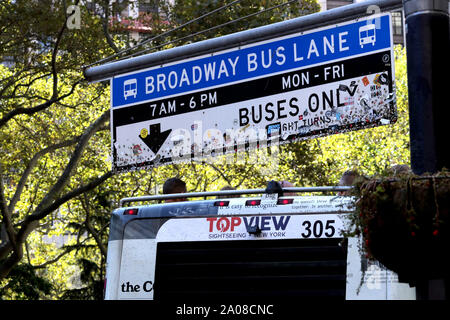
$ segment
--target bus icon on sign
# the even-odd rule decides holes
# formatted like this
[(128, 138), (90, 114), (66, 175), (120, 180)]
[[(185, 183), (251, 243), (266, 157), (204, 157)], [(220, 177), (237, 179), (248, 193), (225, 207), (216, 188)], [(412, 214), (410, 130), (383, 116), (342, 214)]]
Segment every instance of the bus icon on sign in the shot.
[(124, 82), (124, 96), (125, 100), (126, 100), (128, 96), (133, 96), (135, 99), (137, 95), (137, 80), (135, 79), (130, 79), (125, 81)]
[(376, 28), (375, 24), (369, 24), (363, 26), (359, 28), (359, 42), (362, 49), (365, 44), (372, 43), (372, 47), (375, 43), (376, 39), (376, 34), (375, 32)]

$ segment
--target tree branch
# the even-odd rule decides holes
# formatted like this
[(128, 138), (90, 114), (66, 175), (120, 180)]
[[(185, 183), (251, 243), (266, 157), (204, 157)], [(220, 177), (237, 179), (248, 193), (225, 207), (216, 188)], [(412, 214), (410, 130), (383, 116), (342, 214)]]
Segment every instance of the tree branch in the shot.
[(60, 101), (69, 96), (74, 92), (76, 86), (84, 80), (80, 79), (73, 84), (71, 89), (69, 93), (63, 95), (58, 97), (53, 97), (49, 100), (45, 102), (34, 107), (28, 108), (17, 108), (11, 111), (4, 116), (0, 119), (0, 128), (3, 126), (10, 120), (14, 117), (20, 114), (24, 114), (31, 115), (38, 112), (43, 110), (49, 107), (56, 102)]
[(206, 161), (207, 164), (212, 167), (215, 171), (219, 173), (219, 174), (227, 183), (227, 184), (231, 186), (231, 182), (228, 177), (224, 174), (222, 170), (221, 170), (216, 166), (212, 163), (211, 163), (208, 161)]
[(76, 137), (53, 145), (41, 150), (35, 154), (28, 164), (21, 177), (17, 185), (15, 193), (10, 202), (8, 207), (11, 212), (13, 211), (16, 204), (19, 200), (24, 187), (27, 180), (32, 170), (36, 165), (38, 161), (42, 156), (46, 154), (54, 151), (61, 148), (69, 146), (74, 144), (78, 141), (79, 137)]
[(0, 266), (0, 279), (4, 278), (17, 263), (21, 260), (23, 256), (23, 252), (22, 243), (17, 240), (17, 235), (13, 227), (11, 219), (10, 213), (7, 207), (4, 195), (2, 168), (1, 163), (0, 164), (0, 208), (3, 218), (3, 222), (5, 226), (8, 236), (8, 240), (6, 244), (0, 248), (0, 258), (7, 255), (9, 253), (11, 253), (7, 259)]
[(65, 255), (76, 249), (77, 248), (68, 248), (65, 250), (57, 256), (51, 260), (46, 261), (46, 262), (40, 265), (32, 266), (35, 269), (42, 269), (48, 266), (49, 265), (54, 263), (58, 261)]
[(86, 196), (86, 193), (83, 194), (83, 198), (81, 201), (82, 206), (86, 213), (85, 225), (87, 229), (91, 234), (96, 242), (103, 256), (106, 257), (107, 253), (107, 249), (106, 248), (102, 242), (100, 237), (95, 228), (91, 225), (90, 220), (90, 212), (88, 200)]
[[(0, 279), (6, 276), (14, 265), (22, 258), (23, 253), (20, 249), (28, 234), (38, 226), (38, 220), (43, 218), (66, 202), (83, 193), (93, 189), (113, 175), (112, 171), (109, 171), (102, 176), (81, 187), (74, 190), (61, 197), (46, 208), (40, 211), (38, 215), (32, 215), (28, 216), (18, 233), (17, 232), (16, 240), (19, 245), (19, 260), (10, 258), (5, 263), (10, 267), (5, 269), (2, 263), (0, 266)], [(10, 241), (0, 248), (0, 259), (12, 251), (16, 253)]]
[[(51, 62), (51, 72), (53, 80), (52, 96), (49, 100), (37, 106), (30, 108), (17, 108), (11, 111), (4, 116), (0, 120), (0, 128), (6, 124), (10, 119), (19, 114), (26, 114), (30, 115), (45, 109), (49, 107), (56, 102), (61, 100), (69, 96), (73, 93), (75, 88), (80, 82), (84, 81), (84, 79), (80, 79), (73, 84), (71, 89), (69, 93), (61, 96), (58, 95), (58, 75), (56, 66), (56, 62), (59, 50), (59, 46), (63, 37), (66, 27), (68, 17), (66, 17), (65, 21), (58, 34), (55, 43), (52, 53)], [(80, 3), (76, 0), (76, 4)]]
[[(68, 164), (56, 183), (48, 192), (44, 198), (35, 209), (32, 214), (28, 215), (21, 224), (21, 228), (17, 233), (16, 240), (18, 244), (22, 244), (30, 233), (39, 226), (38, 221), (59, 207), (59, 206), (80, 194), (96, 187), (112, 175), (111, 171), (101, 177), (86, 185), (78, 188), (74, 190), (54, 201), (59, 195), (62, 189), (68, 182), (70, 177), (90, 139), (95, 132), (106, 122), (109, 117), (109, 110), (103, 113), (98, 119), (91, 124), (81, 136)], [(13, 250), (10, 242), (8, 242), (0, 248), (0, 259), (5, 256)], [(2, 277), (2, 271), (4, 277), (11, 270), (5, 269), (2, 264), (0, 274), (0, 280)], [(12, 268), (17, 261), (9, 259), (6, 264)]]
[(39, 211), (50, 204), (59, 194), (63, 188), (69, 181), (70, 176), (77, 165), (81, 157), (83, 152), (87, 146), (90, 139), (104, 123), (108, 120), (110, 115), (110, 111), (108, 110), (103, 113), (98, 119), (91, 124), (81, 136), (75, 149), (65, 169), (57, 181), (37, 207), (35, 211), (31, 216), (35, 215), (39, 215)]
[(115, 44), (109, 33), (108, 29), (109, 9), (109, 0), (104, 0), (103, 10), (104, 8), (104, 13), (102, 24), (103, 32), (105, 36), (107, 42), (110, 47), (117, 53), (119, 52), (119, 49)]
[(52, 203), (52, 204), (36, 213), (35, 213), (30, 216), (34, 217), (30, 220), (39, 220), (41, 219), (58, 208), (63, 204), (68, 201), (84, 193), (93, 189), (101, 184), (113, 175), (113, 171), (108, 171), (107, 173), (85, 185), (73, 190), (69, 192)]
[(2, 221), (3, 225), (4, 224), (8, 237), (8, 242), (10, 242), (13, 249), (16, 250), (17, 248), (16, 233), (13, 226), (11, 218), (11, 213), (8, 208), (6, 202), (5, 193), (4, 195), (3, 176), (3, 167), (0, 161), (0, 211), (3, 218)]
[[(13, 86), (14, 84), (30, 75), (25, 73), (30, 70), (26, 67), (24, 68), (19, 70), (14, 74), (1, 80), (1, 82), (0, 82), (3, 86), (0, 91), (0, 98), (3, 98), (4, 93), (8, 88)], [(24, 73), (26, 74), (22, 76), (23, 72)], [(15, 87), (13, 90), (16, 91)]]

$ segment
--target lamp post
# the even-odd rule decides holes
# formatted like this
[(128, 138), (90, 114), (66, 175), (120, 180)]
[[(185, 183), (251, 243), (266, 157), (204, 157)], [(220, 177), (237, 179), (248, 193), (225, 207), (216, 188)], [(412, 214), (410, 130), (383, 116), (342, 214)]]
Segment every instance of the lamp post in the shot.
[[(434, 173), (445, 167), (450, 169), (450, 163), (448, 134), (450, 111), (448, 78), (450, 74), (449, 65), (449, 0), (403, 0), (403, 5), (405, 17), (405, 25), (409, 100), (411, 165), (413, 172), (417, 174), (427, 173)], [(445, 279), (433, 279), (419, 282), (416, 287), (417, 299), (422, 300), (432, 300), (448, 298)]]

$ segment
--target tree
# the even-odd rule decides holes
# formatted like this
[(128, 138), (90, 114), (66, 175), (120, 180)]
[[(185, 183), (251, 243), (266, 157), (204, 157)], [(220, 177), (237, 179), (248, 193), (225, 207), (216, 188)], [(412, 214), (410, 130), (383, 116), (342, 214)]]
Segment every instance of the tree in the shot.
[(0, 279), (5, 278), (24, 256), (23, 247), (29, 235), (38, 228), (45, 219), (67, 201), (97, 186), (113, 175), (105, 166), (94, 172), (85, 172), (84, 163), (97, 150), (89, 143), (93, 137), (101, 136), (109, 118), (108, 105), (105, 99), (105, 85), (88, 86), (83, 80), (80, 65), (100, 58), (103, 53), (112, 53), (111, 48), (107, 44), (98, 17), (83, 14), (83, 18), (90, 32), (68, 30), (65, 1), (18, 1), (1, 2), (0, 13), (2, 24), (0, 34), (0, 60), (9, 62), (10, 67), (0, 66), (0, 136), (2, 142), (0, 148), (0, 209), (2, 225), (7, 235), (0, 247)]
[(37, 275), (35, 268), (28, 264), (22, 264), (12, 270), (10, 275), (11, 281), (8, 282), (4, 287), (0, 288), (0, 297), (8, 295), (7, 292), (12, 292), (11, 298), (16, 299), (37, 299), (44, 294), (49, 294), (52, 288), (52, 286), (50, 282), (44, 278)]
[[(35, 272), (50, 280), (51, 268), (69, 256), (78, 262), (84, 271), (82, 280), (89, 282), (101, 281), (102, 264), (95, 268), (87, 256), (104, 258), (107, 230), (105, 216), (120, 197), (155, 191), (168, 176), (184, 175), (191, 190), (203, 190), (222, 186), (227, 183), (237, 186), (250, 186), (261, 183), (266, 177), (256, 174), (244, 162), (231, 167), (227, 165), (205, 165), (194, 163), (142, 172), (125, 173), (115, 177), (110, 170), (108, 121), (109, 117), (108, 84), (86, 84), (80, 68), (136, 44), (121, 27), (112, 19), (130, 2), (99, 0), (88, 3), (75, 1), (81, 10), (81, 29), (69, 29), (67, 21), (73, 17), (66, 10), (71, 3), (63, 0), (28, 1), (22, 0), (7, 0), (0, 3), (0, 60), (7, 63), (0, 66), (0, 209), (2, 229), (2, 241), (0, 245), (0, 284), (3, 296), (14, 297), (11, 291), (18, 290), (11, 278), (21, 269), (32, 271), (21, 274), (34, 277)], [(203, 11), (224, 6), (225, 1), (214, 1), (192, 2), (187, 6), (179, 0), (163, 20), (154, 16), (146, 22), (152, 24), (154, 33), (149, 36), (156, 35), (195, 17), (199, 11), (188, 11), (201, 6)], [(240, 6), (220, 13), (219, 18), (196, 25), (197, 30), (217, 25), (217, 21), (231, 21), (239, 16), (281, 3), (281, 1), (264, 1), (257, 6), (243, 0)], [(216, 36), (288, 18), (280, 9), (277, 14), (251, 20), (253, 24), (231, 25), (217, 31)], [(55, 249), (40, 241), (41, 236), (64, 232), (78, 235), (73, 243)], [(48, 287), (41, 286), (36, 294), (20, 295), (15, 297), (35, 297), (41, 294), (48, 296)], [(212, 36), (211, 33), (191, 39), (179, 41), (170, 45), (178, 45)], [(171, 40), (192, 30), (180, 29), (165, 40)], [(311, 11), (318, 9), (316, 1), (303, 1)], [(64, 288), (55, 289), (58, 296), (65, 292)], [(291, 14), (301, 14), (298, 7)], [(258, 182), (248, 178), (258, 176)]]

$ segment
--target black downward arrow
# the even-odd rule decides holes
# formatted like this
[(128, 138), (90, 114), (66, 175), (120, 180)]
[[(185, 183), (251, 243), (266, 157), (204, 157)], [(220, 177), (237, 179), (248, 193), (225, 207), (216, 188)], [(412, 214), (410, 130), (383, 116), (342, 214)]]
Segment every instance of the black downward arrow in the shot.
[(139, 137), (156, 155), (165, 141), (170, 134), (172, 130), (172, 129), (167, 130), (163, 132), (161, 132), (161, 128), (160, 123), (156, 123), (158, 124), (154, 124), (150, 125), (149, 130), (149, 134), (144, 137), (142, 137), (140, 133)]

